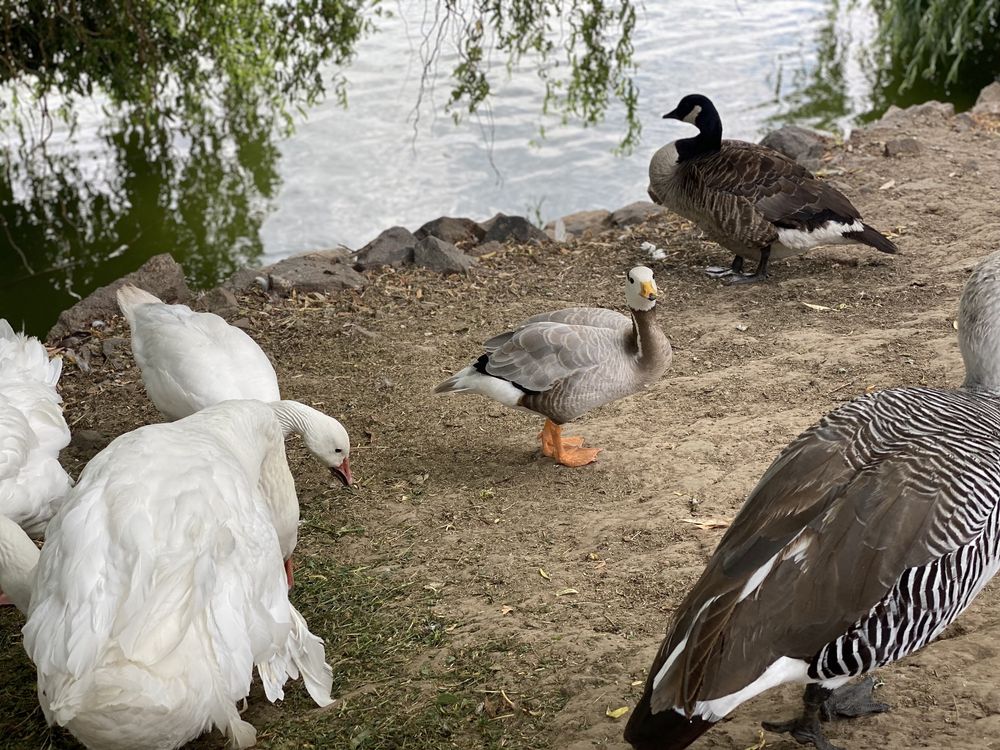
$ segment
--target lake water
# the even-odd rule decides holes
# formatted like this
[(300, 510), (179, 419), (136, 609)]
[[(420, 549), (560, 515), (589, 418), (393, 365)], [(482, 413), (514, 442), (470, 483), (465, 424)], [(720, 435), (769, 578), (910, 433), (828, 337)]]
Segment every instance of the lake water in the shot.
[(783, 119), (843, 129), (872, 107), (870, 87), (859, 59), (874, 34), (875, 22), (865, 3), (846, 0), (663, 0), (641, 8), (634, 35), (643, 139), (632, 155), (614, 154), (624, 129), (622, 109), (613, 107), (603, 124), (587, 128), (540, 115), (543, 86), (527, 64), (508, 75), (502, 64), (494, 75), (493, 109), (456, 126), (442, 108), (449, 92), (446, 75), (454, 59), (444, 54), (418, 108), (425, 3), (400, 2), (376, 34), (362, 42), (348, 74), (349, 109), (328, 100), (306, 113), (293, 135), (275, 146), (266, 135), (228, 148), (168, 134), (152, 158), (132, 136), (110, 133), (97, 101), (85, 109), (73, 135), (56, 125), (45, 161), (31, 167), (34, 183), (22, 170), (0, 184), (0, 315), (43, 335), (60, 311), (95, 288), (135, 268), (154, 253), (171, 252), (196, 285), (211, 285), (241, 263), (266, 263), (295, 252), (346, 245), (354, 250), (395, 223), (413, 229), (440, 214), (485, 219), (500, 210), (543, 222), (581, 209), (617, 207), (645, 197), (647, 159), (661, 144), (691, 130), (687, 125), (660, 119), (684, 93), (702, 92), (717, 102), (728, 137), (754, 140)]

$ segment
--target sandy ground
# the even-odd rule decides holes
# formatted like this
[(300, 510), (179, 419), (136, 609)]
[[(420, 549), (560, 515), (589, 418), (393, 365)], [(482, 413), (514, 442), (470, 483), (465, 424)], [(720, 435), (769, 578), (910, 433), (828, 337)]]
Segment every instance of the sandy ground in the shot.
[[(862, 248), (835, 248), (772, 264), (771, 283), (734, 288), (705, 277), (702, 268), (731, 259), (687, 224), (671, 218), (560, 248), (512, 248), (484, 261), (469, 278), (441, 278), (419, 271), (381, 272), (367, 290), (320, 300), (269, 301), (261, 295), (242, 299), (250, 330), (275, 362), (284, 393), (340, 416), (352, 434), (357, 489), (336, 488), (298, 444), (289, 447), (303, 511), (295, 602), (326, 642), (340, 704), (317, 712), (299, 685), (289, 687), (286, 702), (273, 707), (255, 690), (246, 717), (257, 726), (261, 747), (408, 748), (624, 749), (622, 724), (606, 712), (633, 704), (673, 608), (699, 573), (722, 533), (702, 522), (731, 517), (781, 446), (833, 407), (867, 390), (904, 384), (957, 385), (963, 376), (953, 325), (961, 286), (977, 259), (1000, 248), (1000, 139), (992, 122), (967, 127), (933, 118), (859, 132), (831, 154), (824, 174), (846, 190), (870, 223), (897, 236), (901, 254), (892, 257)], [(479, 342), (530, 314), (577, 303), (621, 308), (624, 270), (646, 260), (638, 246), (648, 239), (669, 252), (653, 266), (661, 293), (657, 314), (675, 349), (674, 365), (661, 382), (644, 393), (592, 412), (567, 430), (605, 448), (597, 464), (572, 471), (539, 456), (536, 438), (542, 420), (476, 397), (434, 396), (432, 386), (479, 354)], [(880, 696), (894, 707), (887, 715), (828, 725), (830, 740), (847, 748), (1000, 748), (1000, 624), (998, 588), (991, 585), (940, 641), (881, 673)], [(74, 431), (91, 430), (65, 454), (73, 474), (113, 436), (157, 419), (128, 356), (117, 364), (95, 357), (89, 375), (69, 366), (63, 380), (67, 417)], [(46, 728), (35, 699), (32, 669), (20, 647), (20, 616), (8, 610), (0, 614), (0, 730), (3, 748), (76, 747), (67, 734)], [(759, 731), (761, 719), (790, 717), (798, 708), (799, 690), (789, 686), (745, 704), (694, 745), (698, 748), (794, 748), (794, 742)], [(883, 141), (905, 134), (921, 141), (922, 153), (897, 160), (882, 156)], [(218, 735), (200, 740), (198, 747), (223, 747)], [(121, 335), (121, 322), (103, 336)]]

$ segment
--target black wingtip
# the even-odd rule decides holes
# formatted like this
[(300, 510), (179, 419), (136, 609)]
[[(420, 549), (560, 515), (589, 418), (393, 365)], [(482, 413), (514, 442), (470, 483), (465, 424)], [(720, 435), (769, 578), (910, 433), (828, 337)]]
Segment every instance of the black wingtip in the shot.
[(633, 712), (624, 731), (624, 739), (636, 750), (681, 750), (689, 746), (712, 727), (715, 723), (696, 717), (688, 718), (673, 710), (667, 710), (654, 714), (650, 710), (648, 696), (644, 696)]
[(893, 254), (898, 252), (898, 248), (894, 243), (872, 227), (866, 224), (862, 224), (863, 230), (859, 232), (853, 232), (845, 233), (844, 237), (869, 246), (874, 248), (882, 252)]

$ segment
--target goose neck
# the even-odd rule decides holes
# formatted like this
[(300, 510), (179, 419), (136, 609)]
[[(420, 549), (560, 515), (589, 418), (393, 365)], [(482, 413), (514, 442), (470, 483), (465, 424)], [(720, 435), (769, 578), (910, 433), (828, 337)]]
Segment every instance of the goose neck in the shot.
[(36, 568), (40, 553), (38, 549), (23, 530), (16, 523), (0, 515), (0, 589), (22, 613), (26, 614), (30, 603)]
[(308, 432), (313, 410), (300, 402), (288, 400), (282, 400), (271, 403), (273, 410), (285, 437), (292, 433), (303, 436)]
[(722, 126), (721, 121), (716, 115), (700, 126), (698, 134), (690, 138), (678, 140), (676, 144), (678, 163), (699, 156), (719, 151), (722, 143)]
[(655, 306), (647, 310), (631, 310), (633, 324), (632, 335), (640, 366), (647, 369), (655, 369), (664, 361), (666, 354), (665, 350), (666, 338), (656, 321)]

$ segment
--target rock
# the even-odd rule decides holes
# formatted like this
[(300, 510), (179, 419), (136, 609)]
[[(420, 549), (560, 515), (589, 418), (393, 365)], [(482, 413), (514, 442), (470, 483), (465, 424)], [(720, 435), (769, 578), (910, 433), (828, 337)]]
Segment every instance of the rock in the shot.
[(210, 312), (214, 313), (223, 317), (227, 317), (235, 313), (238, 309), (238, 302), (233, 292), (224, 287), (220, 286), (206, 292), (199, 297), (192, 306), (199, 310)]
[(979, 115), (1000, 115), (1000, 81), (995, 81), (982, 89), (972, 110), (973, 113)]
[(503, 243), (511, 241), (526, 244), (530, 242), (541, 243), (546, 243), (550, 240), (545, 233), (530, 223), (526, 218), (518, 216), (510, 216), (500, 213), (479, 225), (486, 232), (482, 241), (487, 242), (495, 241)]
[(444, 274), (455, 273), (467, 273), (476, 260), (464, 254), (452, 244), (431, 236), (427, 236), (417, 242), (414, 252), (414, 261), (416, 265)]
[(252, 330), (252, 323), (249, 318), (243, 317), (238, 319), (231, 322), (231, 325), (240, 329), (246, 331)]
[(899, 125), (909, 122), (915, 122), (922, 119), (942, 120), (954, 116), (954, 106), (950, 103), (944, 103), (933, 100), (921, 104), (913, 105), (904, 109), (891, 105), (885, 113), (875, 124), (876, 126)]
[[(266, 277), (262, 275), (259, 269), (255, 268), (242, 268), (234, 273), (233, 275), (223, 282), (221, 286), (226, 289), (235, 292), (243, 291), (254, 286), (266, 287), (268, 283)], [(260, 284), (262, 278), (264, 283)]]
[(884, 149), (884, 156), (892, 158), (899, 157), (905, 155), (912, 155), (919, 154), (922, 150), (920, 143), (914, 137), (905, 137), (891, 140), (886, 142)]
[(975, 121), (969, 113), (964, 112), (956, 115), (953, 121), (953, 127), (960, 132), (965, 132), (973, 128), (975, 124)]
[(487, 255), (494, 254), (504, 249), (504, 245), (502, 243), (495, 241), (489, 241), (469, 248), (466, 252), (467, 255), (477, 257), (481, 257)]
[(118, 289), (127, 283), (143, 288), (168, 303), (186, 302), (193, 296), (185, 281), (183, 270), (169, 254), (165, 253), (151, 257), (137, 270), (122, 277), (108, 285), (99, 288), (67, 310), (62, 312), (47, 336), (49, 341), (56, 342), (76, 331), (89, 330), (92, 321), (120, 314), (115, 295)]
[(315, 292), (324, 293), (346, 289), (363, 288), (368, 281), (350, 265), (345, 252), (337, 250), (311, 252), (295, 255), (263, 268), (258, 272), (270, 279), (270, 289), (280, 294), (288, 294), (293, 290), (303, 293)]
[(354, 255), (354, 268), (361, 271), (380, 266), (389, 266), (398, 267), (413, 262), (414, 248), (417, 242), (417, 238), (405, 228), (400, 226), (394, 226), (384, 231)]
[[(611, 214), (608, 210), (598, 209), (577, 212), (561, 217), (561, 221), (568, 235), (578, 237), (594, 234), (611, 226)], [(556, 222), (549, 222), (545, 227), (546, 236), (555, 239)]]
[(418, 240), (428, 236), (432, 236), (449, 243), (456, 244), (467, 242), (476, 243), (483, 239), (485, 232), (478, 223), (467, 218), (440, 217), (421, 226), (414, 234)]
[(121, 350), (126, 343), (126, 339), (119, 337), (111, 337), (101, 341), (101, 350), (106, 362), (110, 364), (115, 369), (122, 369), (124, 366), (123, 354)]
[(642, 223), (652, 218), (664, 214), (665, 210), (663, 207), (651, 202), (645, 201), (638, 201), (629, 204), (613, 212), (610, 217), (612, 224), (619, 227), (628, 226)]
[(786, 125), (779, 129), (768, 133), (761, 139), (760, 144), (777, 151), (807, 167), (817, 165), (824, 154), (826, 146), (826, 138), (820, 134), (802, 127), (791, 125)]

